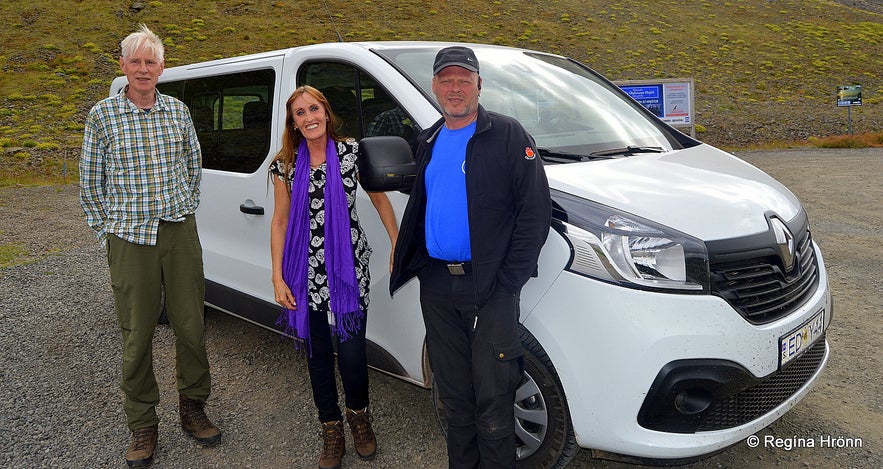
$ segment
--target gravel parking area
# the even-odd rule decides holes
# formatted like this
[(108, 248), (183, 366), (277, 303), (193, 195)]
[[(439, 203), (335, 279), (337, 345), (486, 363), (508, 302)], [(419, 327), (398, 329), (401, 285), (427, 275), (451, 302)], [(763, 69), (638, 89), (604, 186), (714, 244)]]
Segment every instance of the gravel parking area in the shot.
[[(45, 188), (0, 188), (0, 245), (16, 244), (29, 262), (0, 270), (0, 467), (126, 467), (122, 456), (128, 440), (118, 387), (120, 346), (105, 258), (78, 210), (76, 185)], [(807, 208), (815, 240), (822, 246), (835, 299), (834, 321), (827, 333), (833, 355), (820, 384), (791, 412), (758, 435), (762, 441), (755, 449), (742, 442), (719, 454), (686, 467), (703, 468), (759, 466), (808, 467), (883, 467), (883, 378), (880, 373), (883, 299), (879, 251), (883, 243), (883, 150), (800, 150), (736, 153), (740, 157), (773, 175), (799, 196)], [(294, 353), (289, 342), (272, 333), (223, 314), (207, 310), (207, 334), (215, 388), (206, 410), (225, 433), (220, 446), (201, 449), (178, 429), (172, 334), (167, 326), (159, 326), (155, 339), (155, 368), (161, 390), (159, 446), (154, 467), (244, 468), (313, 467), (320, 447), (305, 360)], [(350, 447), (343, 463), (349, 468), (446, 468), (444, 443), (434, 421), (429, 391), (371, 372), (372, 407), (381, 450), (374, 462), (361, 462)], [(640, 467), (592, 459), (590, 451), (582, 451), (568, 467)], [(763, 443), (766, 436), (794, 443), (813, 441), (814, 447), (786, 447)], [(824, 447), (822, 443), (840, 438), (861, 447)]]

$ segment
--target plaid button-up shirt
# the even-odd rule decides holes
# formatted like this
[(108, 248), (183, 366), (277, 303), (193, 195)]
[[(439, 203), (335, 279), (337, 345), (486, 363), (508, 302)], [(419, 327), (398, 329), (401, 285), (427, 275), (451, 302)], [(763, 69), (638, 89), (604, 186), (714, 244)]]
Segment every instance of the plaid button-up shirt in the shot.
[(97, 233), (98, 239), (104, 244), (107, 232), (133, 243), (155, 246), (159, 220), (181, 221), (185, 215), (195, 213), (199, 200), (199, 187), (201, 176), (201, 154), (200, 147), (188, 108), (175, 98), (157, 93), (154, 107), (148, 111), (137, 108), (126, 96), (125, 89), (117, 95), (98, 102), (90, 111), (86, 120), (80, 168), (80, 200), (88, 223)]

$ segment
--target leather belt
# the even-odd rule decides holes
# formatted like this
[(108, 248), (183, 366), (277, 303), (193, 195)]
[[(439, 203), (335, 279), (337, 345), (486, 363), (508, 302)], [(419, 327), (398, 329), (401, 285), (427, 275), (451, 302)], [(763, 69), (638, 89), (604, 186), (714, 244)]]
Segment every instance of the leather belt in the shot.
[(453, 261), (449, 261), (432, 258), (430, 258), (430, 262), (435, 265), (445, 268), (451, 275), (461, 276), (472, 272), (472, 262)]

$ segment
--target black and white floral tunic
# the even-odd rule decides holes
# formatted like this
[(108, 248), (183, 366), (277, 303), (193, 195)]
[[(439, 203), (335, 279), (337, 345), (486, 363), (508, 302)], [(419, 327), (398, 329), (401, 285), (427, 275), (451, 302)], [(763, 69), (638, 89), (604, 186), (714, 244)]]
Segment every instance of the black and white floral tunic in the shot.
[[(309, 307), (311, 311), (330, 312), (329, 291), (324, 251), (325, 237), (324, 229), (325, 221), (324, 198), (327, 164), (323, 163), (320, 167), (310, 170), (309, 187), (310, 235), (308, 263), (308, 285)], [(340, 170), (350, 216), (351, 238), (354, 249), (356, 278), (359, 285), (360, 301), (363, 311), (368, 312), (370, 275), (369, 270), (369, 258), (372, 251), (368, 243), (366, 235), (360, 225), (355, 205), (356, 197), (358, 168), (357, 164), (358, 152), (358, 143), (351, 138), (343, 142), (337, 142), (337, 149), (340, 161)], [(269, 172), (284, 181), (290, 190), (305, 190), (291, 187), (295, 167), (284, 169), (280, 161), (276, 160), (270, 165)], [(295, 165), (299, 162), (295, 156)]]

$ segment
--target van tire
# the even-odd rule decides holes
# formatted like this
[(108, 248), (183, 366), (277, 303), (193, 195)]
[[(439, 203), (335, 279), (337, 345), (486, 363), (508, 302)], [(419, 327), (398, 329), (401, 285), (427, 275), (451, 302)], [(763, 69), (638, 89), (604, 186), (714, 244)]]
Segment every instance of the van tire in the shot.
[[(563, 389), (552, 362), (538, 341), (523, 326), (519, 326), (519, 336), (524, 353), (524, 379), (519, 388), (519, 392), (532, 389), (540, 391), (524, 397), (515, 403), (517, 451), (518, 455), (517, 465), (519, 469), (562, 469), (577, 453), (579, 449), (575, 439), (569, 411)], [(443, 435), (446, 435), (447, 425), (443, 406), (438, 397), (437, 388), (432, 386), (433, 409)], [(524, 410), (536, 411), (545, 409), (546, 422), (529, 422), (521, 418)], [(524, 443), (527, 436), (541, 437), (541, 443), (534, 447)]]

